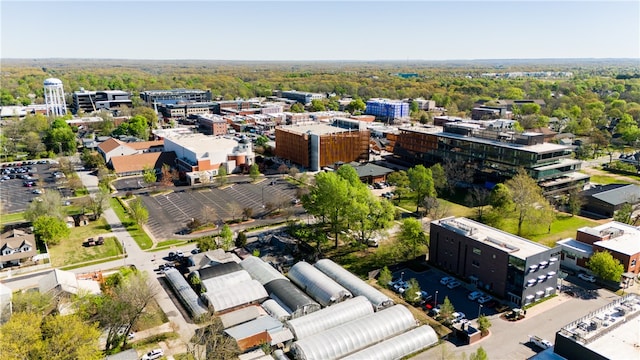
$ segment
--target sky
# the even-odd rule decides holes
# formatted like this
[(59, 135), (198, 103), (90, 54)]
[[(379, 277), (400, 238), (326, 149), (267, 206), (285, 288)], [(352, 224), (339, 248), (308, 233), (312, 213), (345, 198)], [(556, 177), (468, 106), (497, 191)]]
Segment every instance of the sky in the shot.
[(191, 1), (100, 1), (96, 0), (64, 1), (0, 0), (0, 58), (159, 59), (245, 60), (292, 61), (331, 60), (458, 60), (491, 59), (594, 58), (640, 58), (640, 0), (582, 1), (455, 1), (305, 1), (215, 1), (211, 0)]

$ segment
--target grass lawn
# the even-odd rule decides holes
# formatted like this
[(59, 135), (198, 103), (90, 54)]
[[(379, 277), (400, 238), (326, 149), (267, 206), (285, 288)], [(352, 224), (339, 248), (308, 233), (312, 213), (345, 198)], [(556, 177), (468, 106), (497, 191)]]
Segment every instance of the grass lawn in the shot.
[[(551, 226), (551, 232), (548, 232), (548, 228), (545, 226), (532, 227), (527, 224), (523, 224), (523, 237), (550, 247), (554, 246), (557, 241), (567, 238), (576, 236), (576, 230), (582, 227), (591, 227), (599, 225), (598, 222), (584, 218), (563, 213), (557, 213), (556, 217)], [(513, 218), (507, 218), (501, 228), (502, 230), (513, 234), (517, 234), (517, 219)]]
[[(454, 216), (467, 217), (471, 218), (474, 217), (474, 210), (465, 206), (444, 199), (440, 198), (438, 199), (448, 210), (445, 216)], [(414, 213), (416, 209), (415, 196), (401, 199), (398, 206), (406, 210)], [(393, 203), (396, 204), (395, 200)]]
[(111, 208), (112, 208), (126, 229), (136, 242), (142, 250), (146, 250), (152, 247), (153, 243), (152, 241), (143, 229), (140, 228), (131, 218), (126, 212), (120, 203), (116, 198), (111, 198), (110, 201)]
[(625, 182), (621, 180), (616, 176), (612, 173), (611, 176), (601, 175), (591, 175), (591, 177), (590, 181), (599, 184), (604, 184), (621, 183), (625, 183)]
[(87, 226), (72, 228), (69, 238), (62, 240), (60, 244), (49, 247), (52, 266), (56, 267), (60, 267), (83, 262), (88, 262), (112, 257), (122, 254), (121, 248), (115, 237), (106, 237), (104, 245), (85, 247), (81, 244), (89, 237), (94, 237), (100, 234), (108, 233), (110, 229), (105, 219), (103, 218), (92, 222)]
[(180, 246), (188, 243), (189, 242), (185, 240), (169, 239), (171, 240), (162, 241), (157, 243), (156, 248), (160, 248), (167, 247), (174, 245)]
[(18, 212), (20, 213), (4, 214), (0, 215), (0, 224), (4, 225), (5, 224), (24, 221), (24, 212)]

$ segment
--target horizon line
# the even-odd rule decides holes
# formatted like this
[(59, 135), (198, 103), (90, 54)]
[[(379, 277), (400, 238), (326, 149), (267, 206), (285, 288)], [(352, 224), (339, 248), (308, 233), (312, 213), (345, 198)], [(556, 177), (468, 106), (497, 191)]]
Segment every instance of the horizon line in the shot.
[(511, 61), (536, 60), (633, 60), (640, 61), (640, 57), (565, 57), (517, 58), (473, 58), (465, 59), (461, 58), (455, 59), (373, 59), (369, 60), (365, 59), (308, 59), (304, 60), (296, 59), (279, 59), (267, 60), (245, 59), (187, 59), (183, 58), (165, 59), (139, 58), (94, 58), (64, 57), (40, 57), (36, 58), (20, 57), (0, 57), (0, 61), (7, 60), (26, 60), (30, 61), (47, 60), (116, 60), (139, 61), (204, 61), (237, 62), (409, 62), (413, 61), (430, 62), (459, 61), (503, 61), (507, 60)]

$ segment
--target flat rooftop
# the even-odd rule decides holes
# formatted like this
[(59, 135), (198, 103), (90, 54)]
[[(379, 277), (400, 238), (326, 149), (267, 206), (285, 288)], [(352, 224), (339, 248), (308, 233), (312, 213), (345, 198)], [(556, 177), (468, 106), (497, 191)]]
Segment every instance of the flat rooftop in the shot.
[(279, 129), (299, 134), (307, 134), (322, 135), (336, 133), (348, 132), (350, 130), (337, 127), (322, 123), (315, 123), (313, 124), (305, 124), (295, 125), (281, 126)]
[(199, 158), (208, 158), (210, 153), (216, 153), (223, 149), (232, 149), (238, 145), (238, 141), (222, 137), (210, 136), (198, 133), (199, 134), (192, 134), (176, 135), (172, 134), (166, 137), (166, 139), (196, 153)]
[(431, 222), (442, 227), (461, 234), (507, 253), (518, 258), (525, 260), (529, 257), (549, 249), (548, 247), (539, 244), (517, 236), (474, 221), (463, 217), (450, 217)]
[(464, 140), (472, 142), (485, 144), (500, 147), (520, 150), (535, 153), (545, 153), (557, 151), (570, 150), (571, 147), (563, 145), (551, 143), (544, 143), (533, 145), (528, 145), (504, 142), (482, 138), (446, 132), (440, 132), (436, 134), (439, 136), (454, 139)]
[(640, 336), (640, 297), (635, 294), (629, 294), (561, 328), (559, 334), (576, 342), (606, 358), (613, 359), (640, 359), (640, 347), (638, 347)]
[(578, 231), (599, 236), (606, 236), (607, 234), (611, 234), (609, 240), (603, 240), (594, 242), (595, 245), (620, 253), (628, 255), (634, 255), (640, 252), (640, 228), (630, 225), (614, 221), (593, 227), (577, 229)]

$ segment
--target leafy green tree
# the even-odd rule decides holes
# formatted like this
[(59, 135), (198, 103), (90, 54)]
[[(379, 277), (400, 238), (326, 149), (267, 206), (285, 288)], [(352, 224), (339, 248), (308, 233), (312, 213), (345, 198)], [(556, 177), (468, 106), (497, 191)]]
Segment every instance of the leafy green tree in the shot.
[(221, 245), (220, 243), (221, 248), (227, 251), (231, 250), (233, 243), (234, 245), (233, 238), (233, 234), (230, 228), (226, 223), (222, 228), (219, 234), (219, 235), (221, 241)]
[(431, 170), (434, 186), (436, 191), (438, 195), (442, 195), (443, 191), (447, 188), (447, 179), (445, 171), (441, 164), (437, 163), (429, 168)]
[(130, 210), (130, 215), (138, 225), (138, 226), (142, 227), (142, 225), (146, 224), (148, 220), (149, 216), (148, 209), (144, 205), (142, 201), (138, 197), (130, 202), (129, 206)]
[(358, 180), (359, 186), (350, 186), (348, 189), (349, 195), (349, 200), (345, 217), (348, 223), (348, 227), (353, 231), (359, 242), (366, 244), (374, 237), (377, 232), (382, 230), (387, 229), (391, 226), (394, 219), (395, 210), (391, 203), (375, 196)]
[(218, 170), (218, 173), (216, 177), (216, 180), (219, 186), (222, 186), (226, 184), (228, 180), (228, 174), (226, 168), (226, 166), (222, 165), (221, 165)]
[(409, 186), (412, 191), (416, 194), (416, 212), (418, 212), (421, 200), (428, 196), (431, 197), (435, 197), (436, 193), (433, 179), (432, 175), (431, 170), (426, 168), (422, 165), (418, 165), (407, 170), (407, 174), (409, 181)]
[(303, 205), (309, 213), (320, 218), (323, 224), (328, 224), (335, 238), (335, 246), (337, 249), (338, 243), (338, 235), (344, 224), (344, 218), (350, 201), (348, 185), (348, 181), (334, 172), (321, 172), (316, 177), (316, 184), (311, 188), (309, 193), (302, 198)]
[(255, 181), (260, 177), (260, 173), (259, 168), (257, 164), (253, 164), (252, 166), (251, 164), (249, 171), (249, 175), (253, 181)]
[(50, 216), (40, 216), (33, 222), (34, 234), (40, 239), (50, 245), (54, 245), (59, 244), (62, 239), (68, 237), (70, 233), (70, 230), (64, 221), (56, 217)]
[(147, 184), (153, 184), (153, 183), (157, 182), (157, 177), (155, 169), (149, 166), (144, 166), (143, 169), (143, 181)]
[(139, 107), (135, 107), (132, 111), (132, 115), (135, 116), (141, 116), (145, 118), (147, 123), (147, 126), (152, 129), (157, 127), (158, 119), (158, 117), (155, 111), (150, 107), (145, 106), (141, 106)]
[(81, 159), (86, 169), (95, 169), (99, 167), (104, 167), (105, 165), (104, 159), (98, 152), (89, 150), (90, 149), (84, 149), (81, 155)]
[(628, 203), (624, 203), (619, 210), (616, 211), (613, 218), (615, 222), (616, 221), (627, 224), (632, 224), (632, 217), (633, 209), (632, 205)]
[(52, 293), (41, 293), (38, 291), (19, 291), (13, 293), (12, 302), (12, 313), (18, 313), (23, 312), (44, 315), (50, 314), (54, 306), (53, 297)]
[(449, 323), (453, 320), (452, 318), (453, 314), (455, 311), (455, 309), (453, 305), (449, 299), (446, 295), (443, 301), (443, 302), (440, 306), (439, 318), (443, 321), (448, 324)]
[(296, 103), (291, 106), (290, 111), (294, 113), (301, 113), (305, 112), (305, 110), (304, 105), (303, 105), (299, 103)]
[(346, 110), (352, 113), (359, 113), (365, 110), (366, 109), (366, 105), (362, 99), (358, 98), (353, 100), (346, 106)]
[(311, 102), (311, 106), (310, 110), (314, 112), (323, 111), (327, 110), (326, 109), (326, 107), (323, 101), (318, 99), (313, 99)]
[(409, 105), (410, 113), (413, 114), (417, 114), (419, 110), (419, 104), (415, 101), (411, 101), (411, 103)]
[(481, 333), (483, 337), (484, 336), (488, 333), (488, 331), (492, 324), (491, 323), (489, 318), (483, 314), (482, 313), (477, 320), (478, 324), (478, 329)]
[(522, 235), (522, 227), (526, 220), (537, 217), (541, 220), (546, 220), (546, 222), (537, 224), (545, 225), (549, 226), (553, 219), (542, 215), (549, 212), (551, 207), (546, 199), (542, 195), (542, 191), (535, 181), (521, 168), (518, 173), (512, 178), (506, 181), (505, 185), (510, 191), (516, 214), (518, 226), (517, 234)]
[(392, 274), (388, 267), (384, 266), (381, 270), (378, 277), (378, 284), (381, 286), (386, 287), (392, 280)]
[(147, 119), (141, 115), (137, 115), (132, 117), (128, 121), (121, 124), (113, 131), (113, 135), (117, 136), (122, 135), (134, 136), (141, 139), (148, 139), (147, 133), (148, 129)]
[(422, 225), (420, 221), (414, 218), (407, 218), (403, 220), (398, 238), (399, 243), (398, 246), (403, 250), (402, 252), (405, 256), (409, 255), (414, 258), (416, 257), (421, 246), (427, 245), (427, 238), (422, 228)]
[(263, 135), (260, 135), (256, 140), (255, 142), (256, 146), (266, 146), (267, 144), (270, 140), (269, 138)]
[(0, 347), (4, 350), (0, 351), (0, 360), (29, 359), (48, 359), (65, 360), (80, 359), (95, 360), (102, 359), (103, 355), (98, 347), (98, 340), (100, 333), (95, 324), (86, 324), (76, 315), (48, 315), (43, 318), (41, 314), (33, 313), (19, 312), (13, 314), (9, 321), (0, 327)]
[(586, 265), (595, 275), (605, 280), (614, 281), (620, 281), (622, 275), (624, 271), (624, 267), (618, 259), (614, 258), (610, 252), (606, 251), (596, 251), (589, 259)]
[(470, 355), (469, 360), (488, 360), (488, 356), (485, 350), (481, 347), (479, 347), (476, 351)]
[(394, 191), (397, 199), (403, 198), (406, 194), (410, 192), (409, 184), (410, 184), (408, 176), (406, 171), (400, 170), (401, 171), (396, 171), (388, 175), (387, 182), (391, 185), (396, 187)]
[(44, 136), (43, 141), (46, 146), (47, 150), (51, 150), (57, 153), (75, 153), (77, 148), (76, 137), (71, 127), (62, 119), (55, 119), (50, 127), (46, 132)]
[(247, 240), (246, 231), (240, 231), (237, 236), (235, 242), (235, 246), (241, 248), (245, 246), (247, 242)]
[(417, 304), (421, 299), (421, 290), (420, 286), (418, 282), (415, 278), (411, 278), (408, 282), (408, 287), (403, 294), (404, 299), (411, 304)]
[(24, 215), (26, 220), (33, 222), (38, 218), (42, 216), (51, 216), (62, 220), (64, 212), (62, 205), (62, 199), (60, 193), (57, 191), (47, 191), (36, 199), (28, 205)]
[(569, 213), (573, 216), (579, 214), (583, 205), (585, 200), (584, 199), (579, 193), (577, 189), (574, 189), (568, 192), (567, 206)]
[(91, 197), (89, 197), (88, 206), (93, 213), (94, 218), (97, 219), (101, 217), (105, 210), (109, 208), (111, 195), (108, 187), (100, 185), (97, 192)]

